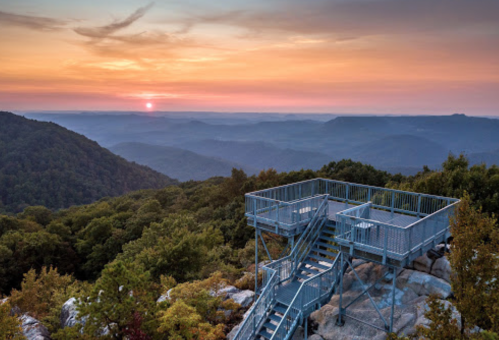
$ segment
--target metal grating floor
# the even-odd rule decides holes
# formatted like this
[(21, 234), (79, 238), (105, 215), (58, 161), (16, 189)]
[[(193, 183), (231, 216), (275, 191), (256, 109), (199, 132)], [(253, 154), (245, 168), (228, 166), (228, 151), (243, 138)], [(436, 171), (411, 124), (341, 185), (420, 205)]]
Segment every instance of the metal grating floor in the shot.
[[(370, 217), (369, 219), (381, 222), (399, 226), (404, 227), (409, 225), (415, 222), (421, 218), (415, 217), (417, 216), (406, 215), (398, 213), (390, 213), (392, 212), (376, 209), (370, 209)], [(340, 212), (347, 209), (355, 207), (357, 205), (348, 204), (344, 202), (340, 202), (331, 200), (329, 202), (329, 209), (328, 218), (331, 220), (336, 221), (336, 213)]]
[(276, 297), (277, 301), (287, 306), (289, 306), (296, 295), (297, 292), (301, 285), (301, 282), (297, 281), (298, 280), (293, 280), (293, 281), (286, 284), (282, 285), (277, 289), (276, 293)]

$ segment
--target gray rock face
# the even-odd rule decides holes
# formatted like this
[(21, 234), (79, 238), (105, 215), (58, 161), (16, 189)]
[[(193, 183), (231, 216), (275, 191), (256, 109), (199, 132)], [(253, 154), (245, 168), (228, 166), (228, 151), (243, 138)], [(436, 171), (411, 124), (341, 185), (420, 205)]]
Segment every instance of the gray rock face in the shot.
[(244, 290), (237, 293), (229, 295), (234, 301), (235, 302), (239, 304), (244, 308), (248, 307), (253, 301), (255, 293), (253, 291), (249, 290)]
[(225, 295), (228, 299), (232, 295), (240, 292), (240, 290), (234, 286), (226, 286), (218, 291), (217, 294), (218, 296)]
[(450, 284), (442, 279), (436, 277), (428, 274), (408, 269), (405, 269), (399, 276), (397, 280), (397, 286), (413, 290), (418, 296), (428, 296), (433, 294), (442, 299), (447, 299), (451, 294), (451, 288)]
[(433, 260), (428, 257), (426, 253), (424, 255), (417, 258), (413, 261), (413, 265), (414, 269), (423, 272), (430, 273), (433, 264)]
[(226, 339), (228, 340), (232, 340), (234, 338), (238, 331), (240, 327), (240, 325), (241, 324), (237, 325), (227, 334)]
[(23, 333), (27, 340), (51, 340), (50, 335), (46, 327), (42, 325), (39, 321), (27, 315), (24, 315), (19, 318), (22, 322), (22, 327)]
[(435, 276), (444, 280), (450, 283), (451, 267), (449, 262), (447, 258), (446, 257), (442, 257), (442, 258), (437, 259), (434, 263), (432, 268), (431, 275)]
[(77, 302), (75, 298), (71, 298), (67, 301), (66, 301), (62, 307), (60, 318), (61, 326), (63, 328), (68, 327), (72, 327), (78, 323), (76, 319), (78, 313), (76, 309), (76, 302)]
[(170, 294), (172, 290), (173, 289), (169, 289), (167, 292), (159, 297), (156, 302), (159, 303), (163, 302), (170, 299)]

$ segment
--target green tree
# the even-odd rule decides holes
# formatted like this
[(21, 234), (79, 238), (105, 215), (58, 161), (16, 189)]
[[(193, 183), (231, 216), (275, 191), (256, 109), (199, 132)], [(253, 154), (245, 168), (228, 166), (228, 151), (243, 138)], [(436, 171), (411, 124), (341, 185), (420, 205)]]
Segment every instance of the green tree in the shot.
[(43, 226), (46, 226), (51, 222), (52, 218), (52, 211), (43, 206), (30, 206), (25, 208), (23, 212), (19, 214), (19, 218), (31, 220)]
[(144, 318), (143, 331), (150, 333), (157, 328), (154, 322), (157, 306), (155, 300), (158, 295), (156, 287), (152, 283), (149, 273), (144, 271), (142, 267), (132, 263), (126, 263), (118, 261), (107, 265), (93, 287), (87, 299), (83, 299), (78, 307), (80, 319), (86, 318), (86, 323), (84, 327), (84, 333), (91, 336), (98, 336), (106, 329), (108, 333), (102, 338), (121, 340), (126, 339), (127, 329), (137, 314)]
[(449, 258), (452, 270), (451, 283), (455, 298), (454, 303), (461, 315), (461, 335), (467, 330), (476, 326), (499, 333), (499, 231), (496, 224), (496, 220), (483, 214), (481, 210), (477, 210), (472, 207), (469, 197), (466, 193), (457, 208), (454, 216), (451, 220), (451, 232), (453, 236), (452, 249)]

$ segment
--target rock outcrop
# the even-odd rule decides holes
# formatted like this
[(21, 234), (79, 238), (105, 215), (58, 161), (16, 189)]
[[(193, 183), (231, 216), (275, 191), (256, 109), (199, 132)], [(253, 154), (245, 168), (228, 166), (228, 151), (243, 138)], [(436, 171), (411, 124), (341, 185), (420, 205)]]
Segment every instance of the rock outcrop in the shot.
[(425, 253), (424, 255), (417, 258), (413, 261), (413, 265), (414, 269), (423, 272), (430, 273), (433, 264), (433, 260), (429, 258), (427, 254)]
[(432, 275), (442, 279), (450, 283), (451, 269), (450, 264), (447, 258), (446, 257), (442, 257), (442, 258), (437, 259), (434, 263), (432, 267), (431, 274)]
[(75, 326), (79, 322), (76, 318), (78, 314), (78, 313), (76, 309), (76, 302), (77, 302), (75, 298), (70, 298), (69, 300), (64, 303), (61, 311), (60, 320), (61, 326), (62, 328)]
[(22, 322), (22, 327), (23, 333), (27, 340), (51, 340), (50, 335), (46, 327), (38, 320), (31, 317), (27, 315), (24, 315), (19, 318)]
[(237, 293), (231, 294), (227, 297), (233, 299), (236, 303), (240, 304), (243, 308), (245, 308), (249, 307), (252, 303), (253, 302), (255, 293), (253, 291), (249, 290), (244, 290)]

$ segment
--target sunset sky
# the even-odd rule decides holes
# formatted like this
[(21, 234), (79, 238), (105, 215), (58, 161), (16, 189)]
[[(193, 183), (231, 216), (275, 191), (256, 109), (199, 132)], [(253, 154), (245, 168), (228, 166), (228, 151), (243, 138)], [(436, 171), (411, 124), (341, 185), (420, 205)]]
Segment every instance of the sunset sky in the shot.
[(35, 110), (147, 110), (146, 104), (151, 102), (151, 110), (236, 111), (410, 114), (449, 114), (461, 112), (471, 115), (499, 115), (499, 0), (230, 0), (178, 0), (153, 2), (138, 0), (0, 0), (0, 110), (24, 111)]

